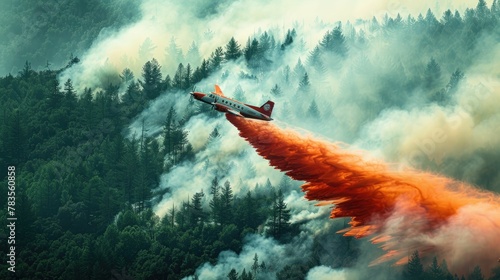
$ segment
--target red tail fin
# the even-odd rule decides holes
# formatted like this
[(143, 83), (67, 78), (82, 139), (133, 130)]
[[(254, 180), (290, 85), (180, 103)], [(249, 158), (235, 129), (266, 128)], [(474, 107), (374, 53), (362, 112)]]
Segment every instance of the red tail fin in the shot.
[(270, 100), (269, 100), (258, 109), (258, 111), (270, 117), (271, 117), (272, 112), (274, 107), (274, 102)]

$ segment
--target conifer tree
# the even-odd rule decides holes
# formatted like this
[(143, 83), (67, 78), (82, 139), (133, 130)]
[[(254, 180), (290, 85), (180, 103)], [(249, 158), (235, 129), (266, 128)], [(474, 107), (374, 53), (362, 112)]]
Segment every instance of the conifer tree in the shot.
[(451, 76), (448, 84), (446, 87), (449, 92), (454, 92), (457, 88), (461, 80), (465, 77), (464, 73), (457, 69), (457, 70), (453, 72)]
[(332, 32), (332, 45), (331, 50), (335, 53), (342, 57), (348, 56), (347, 55), (348, 49), (347, 47), (345, 38), (342, 32), (342, 28), (339, 24)]
[(26, 61), (24, 66), (22, 70), (19, 73), (22, 79), (27, 79), (31, 77), (35, 72), (32, 70), (31, 63), (27, 61)]
[(182, 89), (187, 89), (191, 87), (192, 83), (192, 70), (190, 64), (188, 63), (186, 67), (183, 79), (184, 79), (182, 87)]
[(316, 102), (313, 100), (310, 105), (307, 111), (307, 115), (309, 118), (318, 119), (319, 119), (320, 115), (320, 113)]
[(184, 89), (186, 72), (185, 69), (184, 65), (181, 63), (179, 63), (175, 74), (172, 83), (172, 87), (176, 89)]
[(498, 0), (494, 0), (491, 6), (491, 12), (493, 17), (497, 19), (497, 23), (499, 19), (500, 21), (500, 2)]
[(194, 194), (191, 203), (190, 214), (189, 219), (190, 225), (194, 226), (197, 225), (201, 224), (204, 222), (205, 214), (202, 207), (202, 200), (204, 196), (203, 190)]
[(332, 31), (328, 31), (324, 36), (320, 43), (321, 47), (327, 52), (335, 53), (341, 57), (345, 57), (347, 54), (348, 50), (346, 44), (346, 40), (342, 32), (342, 28), (341, 25), (337, 25)]
[(188, 50), (186, 57), (187, 62), (192, 65), (196, 65), (200, 64), (201, 60), (201, 56), (200, 54), (198, 45), (193, 41)]
[(148, 36), (141, 45), (139, 49), (139, 58), (143, 61), (151, 58), (152, 54), (152, 53), (156, 47), (151, 39)]
[(253, 276), (255, 277), (257, 276), (257, 272), (259, 268), (259, 264), (258, 257), (257, 253), (255, 253), (253, 260), (254, 261), (251, 268), (252, 270)]
[(423, 279), (424, 275), (423, 265), (422, 264), (419, 255), (418, 251), (414, 251), (410, 257), (406, 266), (403, 272), (403, 275), (404, 279), (409, 279), (407, 280), (413, 279), (417, 280)]
[(220, 188), (219, 181), (217, 177), (214, 177), (214, 178), (211, 183), (210, 192), (210, 196), (211, 194), (212, 198), (209, 203), (209, 205), (211, 209), (212, 218), (216, 224), (222, 224), (222, 199), (220, 193)]
[(316, 73), (321, 75), (322, 73), (323, 75), (326, 70), (326, 69), (323, 63), (323, 60), (321, 56), (322, 54), (321, 50), (319, 46), (317, 46), (312, 50), (314, 51), (311, 51), (307, 61), (308, 65), (313, 68), (316, 72)]
[(431, 58), (431, 59), (427, 65), (424, 74), (424, 85), (426, 89), (432, 89), (438, 86), (441, 80), (441, 69), (438, 63), (436, 62), (434, 58)]
[(300, 81), (298, 89), (299, 94), (300, 93), (308, 93), (310, 90), (310, 84), (309, 77), (306, 71), (303, 76), (301, 80)]
[(167, 45), (166, 52), (168, 57), (167, 61), (174, 64), (174, 65), (184, 60), (182, 51), (177, 45), (174, 37), (172, 37), (170, 41), (168, 47)]
[(296, 33), (294, 29), (292, 30), (289, 29), (287, 32), (285, 39), (282, 45), (281, 46), (281, 50), (284, 50), (294, 42), (294, 38)]
[(221, 210), (221, 223), (224, 224), (228, 224), (232, 222), (233, 220), (233, 192), (230, 185), (229, 181), (226, 181), (222, 190), (220, 198)]
[(247, 44), (243, 52), (244, 56), (248, 63), (254, 66), (256, 64), (260, 57), (260, 48), (258, 40), (255, 37), (254, 39), (250, 41), (250, 37), (247, 42)]
[(431, 10), (430, 8), (429, 8), (426, 13), (425, 20), (427, 25), (431, 27), (439, 24), (439, 23), (436, 18), (434, 14)]
[(260, 52), (262, 52), (264, 54), (270, 50), (271, 48), (271, 37), (266, 31), (260, 36), (259, 40)]
[(238, 280), (239, 278), (238, 279), (238, 274), (236, 270), (233, 267), (229, 273), (228, 272), (227, 278), (230, 280)]
[(283, 70), (282, 77), (284, 78), (282, 78), (285, 85), (288, 85), (290, 81), (291, 71), (290, 67), (288, 66), (290, 65), (286, 65), (284, 69)]
[(212, 72), (216, 71), (220, 69), (222, 64), (224, 60), (224, 53), (222, 47), (217, 47), (215, 51), (211, 54), (210, 59), (210, 72)]
[(436, 257), (434, 257), (431, 264), (430, 265), (426, 274), (428, 279), (431, 280), (436, 280), (445, 279), (446, 275), (440, 265), (439, 265)]
[(282, 238), (287, 232), (290, 226), (290, 211), (287, 207), (287, 205), (284, 201), (284, 196), (280, 188), (278, 193), (274, 195), (272, 210), (272, 215), (271, 220), (269, 223), (271, 234), (274, 237), (278, 239)]
[(214, 142), (214, 141), (218, 140), (221, 136), (221, 135), (218, 131), (217, 127), (215, 127), (210, 134), (208, 139), (208, 143)]
[(274, 84), (276, 85), (271, 89), (271, 94), (275, 96), (280, 96), (282, 95), (282, 91), (280, 87), (279, 88), (278, 84)]
[(134, 76), (133, 72), (128, 68), (125, 68), (120, 75), (120, 78), (124, 84), (128, 84), (133, 81), (135, 77)]
[(165, 121), (163, 131), (164, 129), (163, 145), (164, 155), (168, 156), (169, 155), (173, 154), (175, 145), (174, 142), (174, 132), (177, 128), (176, 123), (176, 113), (175, 108), (171, 107), (168, 113)]
[(305, 73), (306, 73), (306, 70), (303, 65), (300, 58), (299, 58), (296, 65), (295, 66), (293, 72), (296, 77), (300, 79), (302, 79), (303, 78)]
[(235, 60), (241, 56), (242, 54), (241, 48), (240, 46), (234, 38), (235, 37), (231, 37), (231, 38), (227, 45), (226, 44), (226, 49), (224, 53), (224, 57), (226, 61)]
[(484, 280), (484, 276), (483, 275), (480, 267), (479, 266), (475, 266), (472, 272), (468, 277), (468, 280)]
[(170, 76), (170, 75), (167, 74), (164, 80), (163, 81), (163, 87), (162, 85), (163, 90), (168, 91), (172, 88), (172, 80)]
[(65, 82), (64, 86), (65, 94), (68, 95), (74, 95), (76, 94), (73, 87), (72, 82), (72, 81), (73, 80), (69, 79)]
[(159, 96), (162, 89), (162, 80), (161, 67), (158, 63), (156, 59), (153, 58), (151, 61), (146, 62), (142, 69), (142, 80), (139, 80), (139, 82), (142, 87), (145, 97), (150, 100), (155, 98)]
[(485, 0), (478, 0), (477, 6), (476, 7), (476, 11), (477, 17), (481, 20), (486, 20), (489, 15), (489, 10), (487, 4)]

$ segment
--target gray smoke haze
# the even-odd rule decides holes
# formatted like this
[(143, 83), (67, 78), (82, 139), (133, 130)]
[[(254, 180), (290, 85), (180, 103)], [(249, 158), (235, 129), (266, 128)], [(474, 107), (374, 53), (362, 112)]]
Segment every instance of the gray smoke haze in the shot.
[[(272, 238), (268, 238), (258, 235), (247, 235), (244, 240), (245, 244), (239, 255), (231, 251), (225, 251), (219, 254), (217, 264), (213, 265), (206, 263), (197, 269), (196, 273), (200, 279), (218, 279), (222, 276), (226, 276), (231, 269), (245, 267), (248, 272), (251, 272), (251, 268), (254, 262), (255, 253), (260, 263), (265, 262), (269, 267), (265, 271), (261, 271), (257, 274), (260, 279), (273, 279), (275, 273), (284, 268), (287, 264), (299, 262), (310, 253), (313, 241), (310, 235), (303, 235), (296, 237), (290, 244), (281, 244)], [(305, 253), (305, 254), (296, 255), (297, 249)], [(193, 277), (187, 277), (184, 279), (193, 279)]]
[[(485, 33), (468, 53), (460, 53), (455, 60), (446, 58), (448, 52), (419, 46), (420, 39), (408, 37), (403, 29), (387, 34), (369, 25), (374, 15), (382, 26), (384, 14), (416, 17), (431, 8), (439, 20), (445, 9), (457, 9), (462, 13), (466, 7), (475, 7), (476, 1), (342, 1), (317, 1), (312, 4), (304, 1), (225, 1), (213, 7), (202, 1), (189, 1), (184, 4), (149, 0), (142, 5), (142, 20), (116, 33), (102, 35), (82, 58), (82, 62), (61, 75), (61, 80), (72, 78), (76, 88), (90, 87), (97, 88), (103, 84), (103, 75), (115, 78), (126, 67), (132, 69), (138, 78), (143, 64), (155, 56), (165, 74), (172, 74), (194, 41), (199, 48), (200, 57), (207, 58), (216, 47), (225, 45), (233, 35), (243, 48), (248, 36), (259, 38), (266, 31), (281, 43), (288, 29), (295, 28), (297, 34), (294, 44), (284, 52), (270, 56), (271, 63), (266, 69), (250, 69), (242, 60), (225, 64), (223, 68), (197, 84), (197, 91), (211, 91), (216, 82), (228, 97), (235, 97), (237, 86), (243, 90), (245, 101), (258, 106), (270, 98), (277, 104), (273, 116), (280, 127), (290, 127), (322, 138), (352, 144), (353, 148), (367, 150), (374, 157), (398, 164), (445, 174), (490, 190), (500, 191), (500, 174), (490, 166), (498, 166), (500, 151), (500, 139), (497, 135), (500, 119), (500, 52), (497, 35)], [(201, 189), (207, 194), (212, 179), (216, 176), (231, 183), (237, 197), (269, 180), (273, 186), (278, 186), (283, 176), (257, 155), (222, 116), (216, 119), (200, 114), (189, 119), (184, 125), (196, 154), (195, 160), (177, 165), (161, 177), (160, 189), (170, 189), (154, 210), (160, 216)], [(334, 233), (338, 229), (335, 222), (327, 219), (327, 207), (318, 208), (304, 199), (295, 182), (295, 189), (285, 189), (286, 200), (292, 212), (292, 223), (301, 224), (301, 235), (291, 244), (282, 244), (261, 236), (247, 236), (242, 253), (222, 252), (216, 265), (204, 264), (195, 272), (201, 279), (227, 276), (231, 268), (250, 267), (255, 253), (263, 260), (279, 257), (276, 271), (288, 264), (292, 264), (313, 251), (313, 239), (331, 241), (327, 236), (343, 237)], [(366, 241), (353, 242), (360, 252), (356, 263), (343, 268), (333, 262), (326, 250), (321, 250), (320, 264), (308, 272), (307, 279), (363, 279), (377, 271), (378, 279), (386, 279), (395, 272), (386, 265), (368, 269), (368, 264), (380, 255), (381, 250)], [(130, 124), (130, 137), (139, 136), (144, 125), (147, 134), (158, 135), (170, 106), (188, 115), (195, 110), (184, 92), (169, 93), (160, 96)], [(326, 32), (338, 26), (340, 20), (345, 39), (352, 44), (346, 59), (333, 55), (323, 55), (321, 68), (311, 60), (311, 53)], [(403, 91), (405, 82), (423, 76), (426, 65), (433, 58), (440, 64), (442, 80), (435, 88), (414, 87), (408, 92)], [(460, 69), (466, 75), (449, 99), (442, 102), (433, 102), (429, 96), (445, 86), (455, 69)], [(456, 219), (437, 233), (438, 239), (470, 240), (455, 232), (465, 224)], [(300, 60), (312, 83), (307, 93), (298, 90), (303, 73), (296, 70)], [(216, 141), (208, 142), (209, 135), (216, 126), (222, 136)], [(452, 246), (458, 251), (471, 249), (464, 241)], [(173, 39), (182, 50), (182, 55), (171, 53)], [(355, 35), (364, 32), (366, 43), (354, 41)], [(278, 97), (270, 92), (278, 84), (282, 92)], [(309, 112), (314, 101), (318, 115)], [(257, 79), (249, 79), (240, 73), (253, 74)], [(398, 226), (396, 218), (388, 227)], [(274, 274), (269, 273), (265, 278), (274, 279)], [(461, 265), (461, 259), (449, 260)]]
[[(362, 0), (350, 1), (315, 1), (311, 3), (298, 0), (288, 1), (251, 1), (247, 0), (235, 1), (220, 1), (217, 5), (201, 0), (185, 1), (181, 4), (174, 1), (147, 0), (142, 3), (141, 10), (143, 19), (117, 32), (100, 34), (87, 53), (83, 54), (81, 64), (66, 71), (61, 77), (61, 82), (71, 77), (74, 81), (77, 89), (100, 86), (104, 80), (103, 77), (116, 76), (125, 68), (129, 68), (138, 74), (143, 64), (154, 57), (159, 61), (166, 73), (172, 73), (181, 61), (177, 54), (169, 53), (169, 45), (173, 39), (186, 53), (190, 45), (195, 41), (199, 47), (201, 57), (208, 57), (215, 47), (223, 46), (232, 36), (243, 45), (248, 37), (262, 30), (273, 28), (284, 33), (292, 24), (346, 21), (360, 19), (369, 19), (375, 16), (380, 18), (387, 13), (391, 15), (425, 13), (428, 8), (437, 9), (435, 13), (439, 15), (446, 9), (461, 9), (474, 6), (476, 2), (471, 0), (457, 1), (441, 1), (439, 5), (432, 1), (387, 1), (379, 0), (367, 2)], [(325, 33), (316, 31), (304, 34), (306, 42), (315, 44)]]

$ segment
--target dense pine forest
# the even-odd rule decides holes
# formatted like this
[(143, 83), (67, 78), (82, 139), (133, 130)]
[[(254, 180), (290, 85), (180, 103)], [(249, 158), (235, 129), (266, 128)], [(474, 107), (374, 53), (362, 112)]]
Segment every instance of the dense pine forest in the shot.
[[(381, 114), (388, 108), (408, 108), (417, 105), (449, 106), (478, 59), (484, 59), (478, 47), (497, 48), (500, 37), (500, 4), (495, 0), (490, 6), (480, 0), (476, 6), (463, 12), (449, 10), (438, 16), (429, 9), (426, 14), (404, 18), (399, 15), (352, 23), (316, 23), (326, 30), (319, 41), (309, 43), (300, 24), (287, 28), (283, 35), (268, 29), (239, 43), (234, 36), (203, 58), (194, 42), (186, 53), (171, 39), (167, 52), (169, 57), (150, 57), (135, 73), (131, 64), (98, 84), (83, 84), (78, 77), (67, 77), (83, 66), (81, 54), (104, 32), (102, 28), (117, 29), (140, 17), (133, 1), (115, 1), (111, 3), (54, 1), (55, 5), (66, 8), (52, 16), (49, 6), (31, 7), (29, 3), (9, 4), (0, 13), (23, 13), (26, 18), (36, 16), (37, 33), (30, 33), (31, 20), (18, 25), (2, 24), (0, 35), (17, 38), (0, 49), (1, 67), (7, 74), (0, 78), (0, 167), (16, 166), (16, 275), (7, 270), (7, 229), (0, 231), (2, 250), (0, 279), (206, 279), (198, 273), (205, 268), (218, 266), (223, 254), (250, 255), (251, 261), (218, 270), (213, 279), (305, 279), (313, 267), (324, 266), (339, 269), (357, 267), (366, 243), (334, 233), (348, 226), (347, 221), (332, 222), (324, 213), (315, 219), (332, 224), (309, 239), (307, 252), (296, 251), (303, 239), (307, 221), (297, 219), (289, 195), (301, 189), (284, 174), (279, 181), (265, 180), (255, 185), (233, 180), (223, 172), (206, 172), (199, 185), (191, 186), (188, 194), (168, 207), (167, 213), (161, 217), (154, 212), (159, 203), (175, 193), (171, 186), (160, 187), (179, 167), (198, 164), (202, 154), (224, 138), (223, 129), (210, 123), (224, 120), (211, 107), (190, 102), (184, 111), (175, 105), (180, 95), (203, 83), (238, 81), (229, 94), (239, 100), (253, 102), (256, 96), (244, 84), (258, 84), (265, 93), (258, 97), (282, 100), (277, 116), (290, 116), (290, 122), (306, 127), (313, 122), (326, 122), (336, 114), (322, 98), (330, 75), (343, 72), (336, 86), (349, 97), (339, 97), (341, 102), (361, 96), (350, 95), (368, 85), (376, 96), (357, 104), (361, 107), (370, 102), (359, 121), (364, 122)], [(367, 279), (370, 274), (384, 275), (385, 279), (500, 279), (500, 269), (485, 271), (472, 263), (468, 274), (448, 270), (447, 262), (438, 256), (423, 256), (415, 249), (406, 265), (393, 267), (386, 265), (370, 268), (358, 279)], [(497, 170), (484, 168), (478, 176), (465, 177), (461, 165), (452, 170), (446, 158), (439, 167), (430, 158), (419, 162), (419, 167), (436, 170), (491, 190), (498, 190)], [(202, 146), (190, 142), (190, 121), (201, 117), (207, 120), (211, 131)], [(264, 241), (282, 249), (279, 253), (298, 256), (283, 263), (279, 254), (270, 260), (248, 245)], [(382, 41), (395, 58), (382, 57), (379, 64), (371, 57), (356, 56), (356, 65), (351, 65), (351, 57), (369, 50)], [(144, 121), (146, 113), (164, 99), (170, 105), (159, 114), (156, 130), (147, 127)], [(345, 123), (339, 140), (349, 140), (365, 132), (354, 123)], [(0, 218), (7, 221), (7, 191), (0, 193)], [(498, 162), (498, 151), (479, 150), (488, 163)], [(148, 56), (153, 43), (145, 40), (137, 56)], [(250, 163), (245, 167), (248, 176), (258, 177), (258, 169)], [(8, 174), (2, 170), (0, 177), (2, 186), (7, 186)], [(288, 59), (293, 52), (307, 54), (296, 60)], [(236, 64), (245, 65), (239, 72), (228, 71)], [(37, 40), (39, 49), (33, 50), (27, 43)], [(369, 85), (350, 83), (352, 77)], [(406, 49), (401, 49), (400, 41), (406, 42)]]

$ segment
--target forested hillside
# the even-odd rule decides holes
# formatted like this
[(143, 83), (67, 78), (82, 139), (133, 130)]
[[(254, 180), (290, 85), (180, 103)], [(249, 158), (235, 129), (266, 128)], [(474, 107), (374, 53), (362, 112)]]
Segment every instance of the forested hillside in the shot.
[[(18, 26), (3, 19), (0, 35), (17, 38), (0, 49), (0, 58), (9, 73), (0, 78), (0, 167), (16, 166), (16, 276), (7, 270), (6, 253), (2, 250), (1, 279), (172, 279), (214, 277), (221, 279), (312, 279), (316, 268), (364, 270), (355, 275), (363, 280), (374, 274), (393, 279), (500, 279), (500, 270), (486, 271), (472, 262), (467, 273), (452, 271), (440, 256), (421, 256), (417, 248), (406, 265), (393, 267), (388, 264), (367, 268), (365, 242), (334, 233), (349, 226), (346, 221), (331, 222), (323, 211), (308, 216), (298, 203), (298, 184), (282, 174), (279, 180), (258, 180), (263, 169), (253, 165), (244, 151), (234, 152), (238, 158), (214, 158), (214, 154), (224, 157), (225, 129), (218, 126), (224, 119), (209, 106), (188, 101), (187, 92), (196, 86), (219, 82), (233, 85), (228, 94), (239, 100), (254, 104), (270, 98), (280, 101), (277, 117), (306, 128), (313, 124), (330, 137), (338, 132), (337, 140), (357, 142), (368, 147), (387, 139), (367, 132), (370, 121), (390, 114), (392, 110), (412, 110), (416, 108), (450, 108), (460, 103), (459, 97), (468, 76), (476, 76), (478, 61), (485, 62), (485, 55), (494, 54), (500, 38), (500, 3), (495, 1), (489, 6), (483, 1), (463, 12), (449, 10), (438, 16), (429, 9), (425, 15), (386, 17), (356, 23), (317, 24), (325, 31), (320, 41), (308, 42), (303, 25), (291, 26), (282, 34), (273, 30), (261, 31), (243, 42), (227, 37), (227, 44), (214, 48), (209, 56), (201, 58), (195, 44), (185, 56), (172, 40), (170, 49), (180, 52), (175, 65), (164, 65), (172, 59), (150, 57), (138, 73), (125, 66), (101, 84), (84, 84), (85, 79), (78, 76), (86, 62), (68, 54), (84, 52), (104, 28), (116, 28), (136, 19), (139, 10), (132, 1), (115, 1), (111, 4), (95, 1), (64, 4), (60, 1), (53, 4), (65, 6), (56, 15), (42, 16), (31, 25), (29, 18), (38, 16), (37, 6), (28, 8), (29, 3), (7, 4), (0, 14), (22, 13), (25, 19)], [(443, 158), (439, 163), (431, 156), (418, 159), (417, 167), (444, 173), (491, 190), (499, 190), (496, 164), (500, 150), (487, 145), (458, 158)], [(467, 173), (463, 165), (451, 165), (452, 161), (467, 161), (472, 154), (490, 166)], [(390, 160), (405, 158), (390, 148), (395, 138), (380, 144), (382, 152)], [(7, 191), (0, 193), (0, 218), (7, 220)], [(211, 131), (199, 142), (198, 119)], [(233, 179), (235, 166), (244, 169), (238, 180)], [(7, 243), (8, 232), (5, 228), (0, 232), (0, 241)], [(180, 174), (191, 186), (184, 188), (177, 178)], [(7, 185), (7, 173), (1, 172), (2, 185)], [(487, 113), (476, 119), (494, 121)], [(204, 176), (194, 183), (190, 180), (201, 172)], [(48, 61), (60, 66), (38, 67)], [(37, 41), (37, 49), (25, 44)], [(266, 246), (270, 248), (264, 256), (260, 250)], [(164, 69), (173, 69), (177, 71), (168, 74)]]

